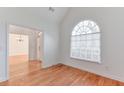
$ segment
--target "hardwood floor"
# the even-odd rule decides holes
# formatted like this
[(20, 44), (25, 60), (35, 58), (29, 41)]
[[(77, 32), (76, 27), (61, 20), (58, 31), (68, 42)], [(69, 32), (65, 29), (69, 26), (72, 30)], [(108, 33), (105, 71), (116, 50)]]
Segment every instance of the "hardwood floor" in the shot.
[(48, 68), (44, 69), (41, 68), (41, 62), (35, 61), (33, 62), (20, 62), (12, 65), (11, 63), (10, 68), (11, 68), (10, 75), (11, 76), (9, 80), (4, 82), (0, 83), (1, 86), (33, 86), (115, 86), (124, 85), (124, 83), (114, 80), (110, 79), (94, 74), (90, 73), (86, 71), (84, 71), (68, 66), (61, 64), (55, 65)]

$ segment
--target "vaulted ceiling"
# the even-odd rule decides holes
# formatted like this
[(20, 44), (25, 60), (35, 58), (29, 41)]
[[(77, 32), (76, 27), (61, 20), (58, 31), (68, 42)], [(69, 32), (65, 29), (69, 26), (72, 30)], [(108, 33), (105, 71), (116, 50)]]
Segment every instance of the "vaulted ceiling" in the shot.
[[(25, 8), (9, 8), (5, 9), (10, 11), (11, 9), (11, 14), (13, 10), (17, 11), (21, 11), (19, 12), (24, 11), (30, 15), (37, 16), (35, 17), (41, 18), (41, 21), (44, 22), (55, 24), (57, 24), (61, 23), (66, 15), (70, 9), (68, 8), (62, 7), (64, 8), (60, 7), (62, 8), (58, 7), (53, 7), (51, 8), (55, 10), (53, 11), (52, 11), (48, 8), (50, 7), (41, 7), (37, 8), (31, 7), (30, 8), (29, 7)], [(10, 33), (19, 34), (25, 34), (26, 35), (30, 33), (32, 33), (35, 32), (30, 29), (24, 27), (20, 27), (15, 25), (10, 25)]]
[[(17, 15), (21, 15), (22, 17), (27, 14), (28, 14), (29, 18), (30, 16), (30, 15), (35, 17), (39, 19), (40, 20), (42, 21), (40, 22), (50, 23), (55, 24), (53, 23), (57, 23), (57, 24), (61, 22), (64, 18), (64, 17), (68, 12), (70, 9), (71, 8), (63, 7), (51, 7), (55, 10), (54, 11), (50, 11), (49, 8), (50, 7), (15, 7), (9, 8), (11, 7), (4, 7), (6, 8), (2, 7), (4, 8), (0, 8), (0, 15), (1, 19), (3, 17), (4, 19), (4, 15), (12, 15), (12, 17), (16, 17), (16, 12), (17, 14)], [(10, 19), (12, 19), (11, 16)]]
[(46, 21), (54, 23), (59, 23), (63, 20), (65, 15), (66, 15), (69, 10), (69, 8), (63, 7), (51, 7), (55, 10), (54, 11), (50, 11), (49, 8), (50, 7), (42, 7), (38, 8), (25, 8), (25, 10), (27, 10), (30, 14), (35, 15), (36, 15), (36, 18), (38, 16), (39, 17), (44, 21)]

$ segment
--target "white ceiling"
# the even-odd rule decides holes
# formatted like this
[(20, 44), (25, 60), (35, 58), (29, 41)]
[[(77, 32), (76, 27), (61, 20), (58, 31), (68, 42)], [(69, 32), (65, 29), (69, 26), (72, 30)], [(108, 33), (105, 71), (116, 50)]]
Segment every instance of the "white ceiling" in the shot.
[(36, 16), (37, 18), (37, 16), (41, 18), (42, 20), (40, 21), (44, 20), (42, 21), (53, 22), (51, 23), (55, 22), (53, 23), (59, 23), (63, 20), (65, 15), (66, 15), (69, 10), (69, 8), (63, 7), (52, 7), (56, 10), (54, 12), (50, 11), (49, 12), (49, 7), (43, 7), (35, 8), (29, 7), (31, 8), (25, 8), (25, 10), (26, 10), (31, 14)]

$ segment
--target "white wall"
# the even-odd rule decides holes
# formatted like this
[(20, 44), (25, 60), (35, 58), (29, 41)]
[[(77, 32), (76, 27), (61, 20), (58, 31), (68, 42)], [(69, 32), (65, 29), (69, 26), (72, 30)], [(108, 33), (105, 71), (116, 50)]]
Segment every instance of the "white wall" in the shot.
[(38, 15), (33, 15), (28, 12), (25, 8), (0, 8), (0, 81), (2, 81), (6, 80), (8, 76), (7, 71), (7, 24), (14, 24), (21, 25), (27, 27), (35, 28), (40, 30), (43, 31), (44, 37), (44, 42), (43, 40), (44, 48), (44, 54), (42, 66), (45, 67), (52, 65), (57, 63), (58, 59), (58, 43), (59, 37), (58, 26), (55, 24), (51, 23), (47, 21), (42, 21), (42, 18), (37, 16)]
[[(60, 31), (61, 41), (60, 46), (61, 46), (60, 50), (61, 56), (60, 54), (60, 59), (62, 63), (75, 67), (85, 70), (105, 76), (111, 78), (116, 79), (122, 81), (124, 81), (124, 42), (123, 44), (124, 36), (124, 8), (72, 8), (64, 20), (61, 27), (61, 33)], [(83, 60), (81, 61), (73, 59), (71, 59), (69, 55), (70, 51), (70, 38), (71, 32), (73, 28), (76, 24), (82, 20), (88, 20), (86, 19), (95, 21), (99, 26), (101, 31), (101, 50), (102, 54), (101, 55), (102, 63), (100, 64), (83, 61)]]
[(29, 51), (28, 47), (29, 48), (28, 44), (29, 46), (29, 40), (27, 35), (21, 35), (21, 37), (23, 41), (21, 42), (18, 41), (20, 37), (20, 35), (16, 34), (9, 34), (9, 56), (13, 56), (22, 55), (28, 55), (28, 49)]

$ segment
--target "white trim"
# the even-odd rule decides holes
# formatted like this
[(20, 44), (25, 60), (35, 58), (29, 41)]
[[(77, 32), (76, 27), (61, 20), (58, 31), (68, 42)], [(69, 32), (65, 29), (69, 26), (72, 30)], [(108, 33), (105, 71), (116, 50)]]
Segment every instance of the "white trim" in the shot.
[(81, 58), (83, 59), (76, 57), (70, 56), (71, 60), (72, 59), (83, 61), (88, 62), (96, 63), (100, 64), (102, 62), (100, 61), (96, 61), (88, 59), (85, 59)]
[(8, 80), (8, 78), (6, 77), (2, 77), (4, 78), (0, 78), (0, 82), (3, 82)]

